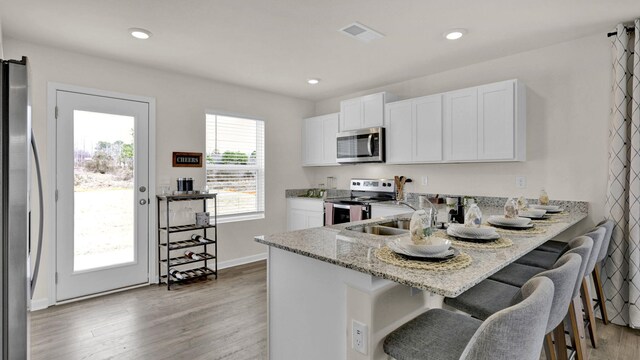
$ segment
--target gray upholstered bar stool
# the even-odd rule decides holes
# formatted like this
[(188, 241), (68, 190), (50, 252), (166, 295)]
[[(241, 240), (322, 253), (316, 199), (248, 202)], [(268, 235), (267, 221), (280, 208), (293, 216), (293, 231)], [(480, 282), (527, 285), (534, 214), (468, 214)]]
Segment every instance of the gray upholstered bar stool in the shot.
[[(568, 244), (570, 249), (564, 254), (579, 254), (582, 260), (579, 274), (573, 290), (572, 299), (565, 310), (565, 315), (569, 309), (566, 318), (567, 326), (570, 330), (570, 339), (577, 359), (582, 359), (586, 356), (585, 352), (586, 348), (584, 332), (584, 328), (580, 327), (578, 319), (582, 318), (581, 307), (575, 305), (580, 303), (580, 291), (583, 278), (587, 270), (588, 263), (592, 252), (593, 241), (591, 237), (583, 236), (573, 239)], [(529, 278), (541, 273), (545, 269), (513, 263), (493, 275), (490, 279), (514, 286), (518, 287), (523, 285)], [(558, 359), (567, 359), (566, 348), (566, 342), (564, 336), (564, 326), (561, 322), (554, 330), (555, 345)]]
[[(545, 351), (548, 359), (556, 359), (556, 355), (563, 351), (566, 355), (566, 348), (555, 350), (551, 334), (563, 321), (565, 317), (574, 293), (578, 291), (580, 284), (579, 277), (584, 271), (582, 256), (574, 253), (567, 253), (558, 260), (552, 269), (539, 273), (534, 277), (548, 277), (554, 284), (554, 297), (545, 332)], [(505, 306), (521, 288), (488, 279), (484, 281), (457, 297), (444, 299), (446, 304), (469, 314), (474, 317), (482, 320), (505, 307)], [(578, 251), (586, 252), (587, 257), (590, 249), (588, 240), (582, 241)], [(564, 326), (561, 334), (564, 338)]]
[[(596, 227), (604, 227), (606, 231), (594, 269), (591, 274), (592, 279), (597, 298), (593, 299), (594, 303), (593, 308), (600, 310), (603, 323), (607, 325), (609, 321), (606, 306), (606, 298), (603, 293), (601, 274), (601, 269), (608, 254), (608, 250), (613, 231), (615, 224), (612, 220), (603, 220)], [(554, 240), (550, 240), (545, 243), (536, 249), (549, 252), (560, 253), (566, 250), (567, 245), (566, 243)]]
[(603, 322), (606, 326), (609, 321), (606, 306), (606, 298), (603, 291), (601, 275), (601, 269), (605, 262), (607, 255), (615, 224), (612, 220), (606, 220), (600, 223), (607, 230), (593, 271), (591, 275), (597, 297), (595, 300), (594, 309), (599, 308)]
[(441, 309), (432, 309), (408, 322), (388, 335), (384, 342), (383, 348), (386, 353), (397, 360), (457, 360), (500, 359), (538, 360), (541, 348), (554, 294), (554, 286), (552, 281), (545, 277), (538, 277), (526, 283), (519, 292), (515, 304), (492, 315), (483, 322), (464, 315)]

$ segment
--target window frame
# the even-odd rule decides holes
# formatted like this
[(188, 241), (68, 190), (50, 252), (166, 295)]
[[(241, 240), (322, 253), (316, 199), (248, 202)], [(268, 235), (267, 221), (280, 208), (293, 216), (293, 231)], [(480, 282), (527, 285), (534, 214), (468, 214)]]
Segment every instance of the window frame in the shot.
[[(205, 131), (205, 150), (204, 154), (205, 180), (205, 184), (207, 184), (207, 172), (209, 168), (209, 164), (206, 160), (207, 152), (206, 153), (207, 133), (206, 129), (207, 123), (207, 116), (217, 116), (238, 118), (248, 120), (259, 121), (263, 123), (263, 142), (262, 146), (263, 150), (263, 167), (257, 166), (245, 165), (257, 171), (257, 181), (256, 192), (258, 197), (262, 196), (262, 201), (263, 209), (260, 211), (246, 212), (233, 214), (221, 215), (217, 216), (217, 223), (225, 223), (247, 221), (264, 219), (266, 210), (266, 196), (265, 192), (266, 184), (266, 121), (259, 117), (237, 113), (230, 112), (211, 109), (205, 109), (204, 117)], [(243, 167), (242, 165), (221, 165), (228, 169)]]

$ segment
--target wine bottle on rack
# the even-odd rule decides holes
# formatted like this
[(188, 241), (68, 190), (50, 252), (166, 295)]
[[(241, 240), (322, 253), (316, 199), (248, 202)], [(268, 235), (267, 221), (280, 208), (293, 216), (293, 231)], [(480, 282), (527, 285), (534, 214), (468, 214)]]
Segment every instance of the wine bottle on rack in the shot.
[(194, 234), (192, 234), (191, 238), (192, 240), (196, 240), (203, 243), (211, 242), (214, 240), (208, 239), (200, 235)]
[(185, 251), (184, 256), (185, 254), (185, 257), (195, 260), (200, 260), (203, 258), (199, 255), (194, 253), (195, 252), (189, 251)]
[(186, 278), (186, 276), (180, 271), (174, 268), (173, 268), (169, 270), (169, 274), (180, 280), (182, 280)]

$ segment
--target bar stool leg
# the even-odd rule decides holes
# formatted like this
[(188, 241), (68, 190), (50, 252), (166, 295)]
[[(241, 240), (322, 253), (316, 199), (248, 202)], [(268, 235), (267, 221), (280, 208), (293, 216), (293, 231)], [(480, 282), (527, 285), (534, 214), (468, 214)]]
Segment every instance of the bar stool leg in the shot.
[(601, 268), (600, 263), (597, 263), (592, 274), (593, 276), (593, 280), (597, 298), (599, 302), (599, 305), (603, 323), (607, 325), (609, 322), (608, 316), (606, 308), (606, 298), (603, 291), (602, 285), (601, 272)]
[(548, 360), (556, 360), (558, 359), (554, 348), (554, 344), (552, 336), (552, 331), (545, 336), (544, 347), (546, 358)]
[(572, 345), (576, 353), (576, 360), (588, 360), (588, 353), (586, 347), (586, 340), (584, 330), (584, 323), (582, 311), (582, 305), (580, 297), (576, 297), (571, 301), (569, 309), (569, 322), (568, 326), (570, 330)]
[(588, 283), (586, 277), (582, 281), (581, 291), (585, 314), (587, 318), (589, 334), (592, 346), (595, 348), (597, 347), (597, 342), (596, 325), (591, 296), (589, 289)]
[(555, 343), (557, 358), (559, 360), (568, 360), (567, 353), (567, 347), (565, 335), (565, 331), (564, 322), (562, 322), (554, 329), (553, 334)]

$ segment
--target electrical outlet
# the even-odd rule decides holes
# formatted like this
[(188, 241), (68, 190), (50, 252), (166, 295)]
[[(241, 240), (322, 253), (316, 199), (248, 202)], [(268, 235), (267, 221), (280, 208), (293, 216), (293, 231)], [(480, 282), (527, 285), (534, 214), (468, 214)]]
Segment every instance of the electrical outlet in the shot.
[(516, 176), (515, 180), (517, 189), (518, 188), (526, 188), (526, 177), (524, 176)]
[(352, 348), (356, 351), (361, 353), (365, 355), (367, 354), (368, 342), (368, 326), (355, 320), (352, 320)]
[(428, 184), (428, 176), (423, 176), (422, 179), (422, 185), (427, 186)]

